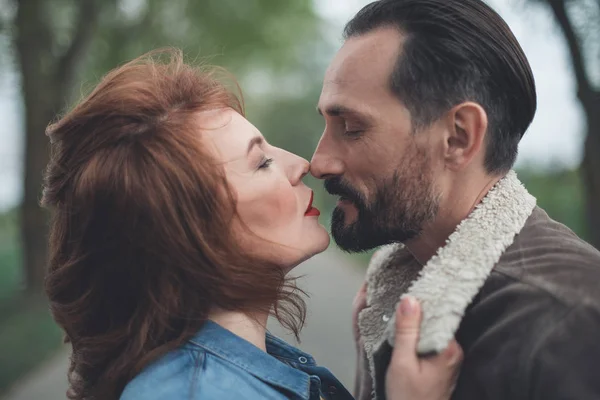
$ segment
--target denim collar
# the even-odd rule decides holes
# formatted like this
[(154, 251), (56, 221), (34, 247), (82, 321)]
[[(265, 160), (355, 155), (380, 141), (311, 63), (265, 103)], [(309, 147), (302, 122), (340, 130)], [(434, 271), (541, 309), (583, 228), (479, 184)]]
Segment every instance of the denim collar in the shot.
[(266, 339), (266, 353), (254, 345), (212, 321), (207, 321), (198, 333), (190, 340), (191, 344), (199, 347), (241, 368), (259, 379), (275, 386), (292, 392), (308, 400), (310, 393), (310, 376), (306, 373), (287, 364), (301, 364), (305, 366), (314, 366), (315, 362), (312, 357), (268, 333)]

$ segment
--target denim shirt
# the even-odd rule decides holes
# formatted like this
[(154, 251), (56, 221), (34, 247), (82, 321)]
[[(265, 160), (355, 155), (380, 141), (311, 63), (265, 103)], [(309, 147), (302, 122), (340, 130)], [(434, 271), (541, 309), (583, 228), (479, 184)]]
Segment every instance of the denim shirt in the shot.
[(269, 334), (266, 338), (266, 353), (245, 340), (213, 322), (208, 321), (198, 333), (185, 345), (168, 353), (147, 367), (127, 385), (119, 400), (213, 400), (243, 399), (252, 400), (281, 400), (285, 399), (304, 400), (343, 400), (354, 399), (351, 395), (327, 368), (317, 366), (313, 357)]

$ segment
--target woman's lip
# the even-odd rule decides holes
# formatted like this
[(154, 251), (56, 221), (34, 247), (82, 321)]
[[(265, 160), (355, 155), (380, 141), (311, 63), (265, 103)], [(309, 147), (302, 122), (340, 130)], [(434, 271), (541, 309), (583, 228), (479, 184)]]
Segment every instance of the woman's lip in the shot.
[(313, 201), (314, 197), (314, 192), (311, 191), (311, 195), (308, 207), (307, 208), (304, 215), (307, 216), (318, 216), (320, 215), (320, 211), (316, 208), (312, 206)]
[(309, 203), (305, 212), (305, 214), (309, 212), (311, 210), (314, 197), (314, 193), (315, 192), (311, 191), (311, 195)]
[(320, 215), (320, 211), (316, 208), (312, 207), (305, 213), (305, 216), (318, 216)]

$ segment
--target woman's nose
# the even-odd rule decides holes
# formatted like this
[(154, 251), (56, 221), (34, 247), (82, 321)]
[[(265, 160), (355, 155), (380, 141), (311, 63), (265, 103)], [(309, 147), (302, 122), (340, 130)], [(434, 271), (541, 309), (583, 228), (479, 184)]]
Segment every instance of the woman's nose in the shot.
[(300, 183), (305, 176), (309, 173), (310, 169), (310, 163), (303, 158), (296, 155), (290, 154), (293, 158), (289, 168), (288, 169), (288, 176), (290, 183), (294, 186)]

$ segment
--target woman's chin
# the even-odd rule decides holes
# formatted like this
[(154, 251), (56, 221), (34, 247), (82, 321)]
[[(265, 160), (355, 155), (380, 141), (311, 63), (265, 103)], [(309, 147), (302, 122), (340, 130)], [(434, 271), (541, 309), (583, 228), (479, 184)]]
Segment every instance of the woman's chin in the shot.
[(331, 238), (325, 229), (323, 229), (322, 232), (311, 237), (311, 243), (306, 245), (307, 251), (305, 256), (301, 262), (305, 261), (312, 257), (325, 251), (326, 251), (329, 246)]
[(329, 247), (330, 241), (331, 239), (329, 234), (325, 228), (319, 225), (319, 231), (314, 234), (310, 236), (312, 251), (310, 257), (323, 252)]
[(314, 256), (325, 251), (329, 247), (330, 241), (330, 237), (328, 233), (323, 229), (323, 234), (316, 235), (311, 238), (311, 243), (303, 243), (303, 248), (305, 249), (296, 259), (291, 265), (286, 268), (286, 274), (288, 273), (296, 267)]
[(327, 250), (330, 244), (331, 238), (329, 234), (325, 230), (325, 235), (321, 246), (317, 252), (316, 251), (315, 255), (323, 252)]

